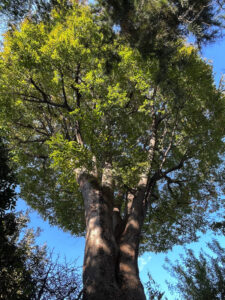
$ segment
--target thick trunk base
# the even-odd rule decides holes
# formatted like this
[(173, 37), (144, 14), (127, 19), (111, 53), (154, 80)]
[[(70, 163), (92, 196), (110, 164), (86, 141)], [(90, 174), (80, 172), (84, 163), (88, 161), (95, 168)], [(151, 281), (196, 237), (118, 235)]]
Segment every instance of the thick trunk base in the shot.
[(143, 287), (140, 281), (139, 276), (137, 263), (139, 240), (141, 226), (141, 222), (137, 216), (136, 210), (139, 208), (135, 206), (132, 213), (129, 218), (126, 225), (118, 236), (118, 240), (115, 236), (115, 226), (113, 226), (113, 199), (111, 191), (107, 186), (101, 187), (93, 176), (82, 174), (79, 178), (79, 182), (85, 205), (86, 231), (86, 241), (83, 271), (83, 283), (84, 287), (83, 300), (146, 300)]

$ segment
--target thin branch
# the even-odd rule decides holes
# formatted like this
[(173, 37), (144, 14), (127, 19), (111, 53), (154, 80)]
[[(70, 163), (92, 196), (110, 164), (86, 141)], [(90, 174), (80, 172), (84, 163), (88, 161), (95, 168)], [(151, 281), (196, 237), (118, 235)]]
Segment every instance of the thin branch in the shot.
[(15, 122), (14, 124), (24, 128), (31, 129), (42, 135), (44, 135), (48, 137), (50, 136), (49, 133), (47, 133), (41, 130), (45, 128), (40, 128), (42, 127), (38, 128), (36, 127), (31, 125), (31, 124), (26, 125), (19, 122)]
[(76, 94), (76, 97), (77, 107), (80, 108), (80, 103), (81, 95), (78, 88), (76, 87), (72, 84), (71, 83), (71, 87)]
[(66, 91), (65, 89), (64, 76), (62, 72), (60, 73), (61, 75), (62, 89), (64, 101), (64, 105), (68, 110), (69, 111), (73, 111), (73, 110), (69, 105), (67, 99)]
[(49, 96), (36, 84), (32, 77), (30, 79), (31, 84), (35, 87), (35, 88), (42, 96), (45, 101), (48, 102), (48, 98)]
[(171, 139), (169, 144), (163, 155), (163, 156), (159, 169), (161, 171), (164, 164), (168, 155), (169, 151), (170, 151), (173, 144), (173, 140), (177, 127), (177, 123), (175, 123), (171, 136)]
[(84, 291), (84, 289), (82, 289), (79, 294), (77, 298), (74, 300), (80, 300), (82, 295)]
[(70, 142), (71, 140), (71, 139), (68, 128), (67, 124), (67, 120), (63, 117), (63, 125), (65, 132), (66, 140), (67, 138)]
[(47, 139), (38, 139), (32, 140), (26, 139), (28, 140), (23, 140), (18, 137), (14, 137), (13, 139), (19, 141), (20, 144), (36, 143), (42, 143), (42, 144), (46, 142)]
[(40, 119), (39, 121), (40, 121), (42, 125), (48, 133), (50, 130), (50, 135), (53, 135), (54, 131), (54, 129), (51, 123), (51, 119), (49, 118), (48, 117), (45, 113), (44, 111), (43, 113), (43, 117), (44, 115), (45, 120), (47, 123), (47, 128), (43, 120)]
[[(81, 136), (80, 122), (78, 121), (76, 121), (75, 135), (78, 143), (83, 146), (84, 142), (83, 144), (82, 134)], [(76, 97), (77, 107), (80, 108), (80, 105), (81, 95), (78, 88), (76, 87), (72, 84), (71, 83), (71, 87), (74, 91), (76, 93)], [(77, 84), (79, 84), (79, 76), (80, 68), (80, 64), (78, 64), (76, 73), (75, 82)]]
[(43, 283), (38, 293), (37, 299), (39, 299), (37, 300), (41, 299), (41, 297), (44, 291), (44, 289), (46, 286), (47, 281), (50, 271), (51, 273), (52, 265), (50, 265), (48, 271), (47, 270), (46, 275), (44, 279), (43, 278)]
[[(78, 88), (76, 87), (72, 84), (71, 83), (71, 87), (74, 91), (76, 95), (77, 107), (80, 108), (80, 105), (81, 95)], [(76, 72), (75, 81), (76, 85), (79, 84), (80, 76), (79, 78), (80, 68), (80, 63), (79, 65), (78, 63)]]
[(34, 100), (32, 100), (25, 97), (22, 99), (27, 102), (41, 104), (46, 104), (51, 106), (61, 108), (65, 108), (69, 110), (67, 111), (71, 111), (69, 112), (73, 111), (72, 109), (70, 110), (63, 104), (56, 103), (51, 101), (41, 100), (42, 99), (38, 100), (32, 99)]
[(62, 104), (56, 103), (49, 100), (50, 97), (38, 86), (32, 78), (30, 78), (30, 81), (31, 83), (40, 94), (42, 95), (43, 99), (44, 100), (38, 99), (40, 100), (33, 100), (26, 98), (23, 99), (26, 101), (36, 103), (43, 104), (47, 104), (52, 106), (66, 109), (70, 112), (74, 110), (64, 103), (65, 104)]
[(184, 163), (187, 158), (185, 155), (183, 157), (177, 165), (168, 169), (164, 172), (161, 172), (161, 178), (163, 178), (168, 174), (174, 171), (181, 169), (183, 167)]

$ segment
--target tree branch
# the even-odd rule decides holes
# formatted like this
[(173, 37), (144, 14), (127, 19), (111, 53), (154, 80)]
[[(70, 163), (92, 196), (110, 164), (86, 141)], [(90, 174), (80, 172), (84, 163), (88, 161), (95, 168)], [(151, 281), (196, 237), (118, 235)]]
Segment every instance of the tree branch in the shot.
[(40, 100), (31, 100), (26, 97), (24, 100), (30, 102), (42, 104), (46, 104), (50, 105), (54, 107), (57, 107), (66, 109), (70, 112), (72, 112), (74, 110), (71, 108), (66, 104), (65, 103), (63, 104), (56, 103), (49, 100), (50, 97), (38, 86), (32, 78), (30, 78), (30, 81), (31, 83), (40, 94), (42, 95), (43, 99), (44, 100), (38, 99)]
[(161, 178), (165, 177), (166, 175), (174, 171), (181, 169), (183, 167), (184, 163), (187, 158), (185, 155), (183, 157), (177, 165), (168, 169), (164, 172), (161, 172)]
[(62, 89), (64, 101), (64, 105), (68, 110), (69, 111), (73, 111), (73, 110), (69, 105), (67, 99), (66, 91), (65, 89), (64, 76), (62, 72), (60, 72), (62, 85)]
[(41, 128), (37, 128), (37, 127), (30, 125), (32, 124), (28, 124), (26, 125), (19, 122), (15, 122), (15, 125), (17, 125), (24, 128), (31, 129), (32, 129), (38, 133), (42, 135), (44, 135), (48, 137), (50, 136), (49, 133), (42, 131), (42, 129), (45, 129), (40, 127)]
[(159, 169), (161, 171), (163, 166), (165, 162), (169, 152), (172, 146), (173, 142), (173, 140), (177, 126), (176, 122), (175, 124), (171, 135), (171, 139), (168, 146), (163, 155), (163, 156)]

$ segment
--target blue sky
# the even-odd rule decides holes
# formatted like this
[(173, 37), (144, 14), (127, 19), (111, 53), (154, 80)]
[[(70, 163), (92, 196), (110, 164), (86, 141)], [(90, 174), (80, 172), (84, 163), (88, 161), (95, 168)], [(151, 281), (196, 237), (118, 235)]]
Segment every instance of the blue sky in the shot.
[(213, 66), (215, 82), (218, 84), (222, 74), (225, 74), (225, 38), (222, 39), (222, 38), (215, 43), (214, 43), (207, 46), (202, 49), (202, 56), (211, 62)]
[[(35, 228), (39, 227), (43, 230), (37, 241), (41, 244), (47, 243), (48, 247), (55, 249), (55, 253), (59, 253), (62, 258), (66, 257), (69, 261), (77, 259), (78, 266), (82, 266), (84, 249), (84, 238), (76, 238), (56, 227), (50, 226), (47, 221), (43, 221), (41, 217), (34, 211), (30, 213), (31, 221), (30, 226)], [(155, 281), (159, 284), (162, 290), (165, 291), (169, 300), (175, 300), (176, 296), (170, 294), (165, 283), (165, 280), (172, 280), (167, 272), (163, 269), (164, 259), (167, 256), (173, 261), (179, 258), (179, 254), (184, 252), (183, 247), (177, 246), (173, 248), (174, 249), (166, 254), (156, 254), (147, 252), (139, 258), (139, 265), (141, 278), (143, 282), (147, 282), (147, 273), (150, 272)], [(220, 78), (223, 73), (225, 73), (225, 39), (221, 40), (215, 43), (203, 48), (202, 56), (211, 62), (213, 66), (215, 81), (218, 84)], [(213, 236), (211, 233), (202, 237), (198, 243), (193, 243), (187, 246), (198, 252), (201, 247), (204, 249), (206, 242), (211, 240)], [(26, 204), (23, 200), (19, 199), (17, 206), (17, 210), (25, 210), (28, 208)], [(219, 239), (222, 246), (225, 247), (225, 237), (220, 237)]]

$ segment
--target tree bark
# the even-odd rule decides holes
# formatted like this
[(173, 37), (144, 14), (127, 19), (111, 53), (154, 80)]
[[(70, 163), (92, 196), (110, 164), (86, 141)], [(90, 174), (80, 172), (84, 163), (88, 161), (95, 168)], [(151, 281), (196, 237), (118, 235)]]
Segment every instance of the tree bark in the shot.
[(118, 268), (118, 279), (123, 296), (123, 300), (146, 300), (144, 289), (139, 277), (138, 260), (139, 245), (140, 239), (141, 229), (143, 224), (144, 218), (144, 214), (143, 201), (145, 193), (145, 188), (140, 188), (137, 193), (133, 200), (130, 214), (126, 223), (126, 225), (119, 242)]
[(133, 199), (129, 217), (127, 218), (126, 223), (122, 230), (115, 230), (115, 221), (113, 225), (113, 215), (118, 214), (118, 210), (113, 211), (113, 200), (109, 183), (103, 185), (98, 183), (96, 177), (84, 173), (79, 176), (78, 180), (84, 201), (86, 224), (86, 240), (84, 261), (83, 270), (83, 281), (84, 289), (83, 300), (146, 300), (144, 290), (140, 280), (137, 261), (140, 235), (144, 217), (142, 205), (144, 194), (144, 190), (139, 190), (137, 194)]
[(83, 271), (83, 277), (84, 291), (83, 300), (111, 300), (120, 299), (120, 292), (116, 278), (116, 270), (115, 272), (118, 251), (113, 232), (112, 219), (112, 204), (109, 197), (98, 184), (96, 178), (86, 174), (82, 174), (79, 178), (79, 184), (84, 199), (86, 224), (86, 240), (84, 260)]

